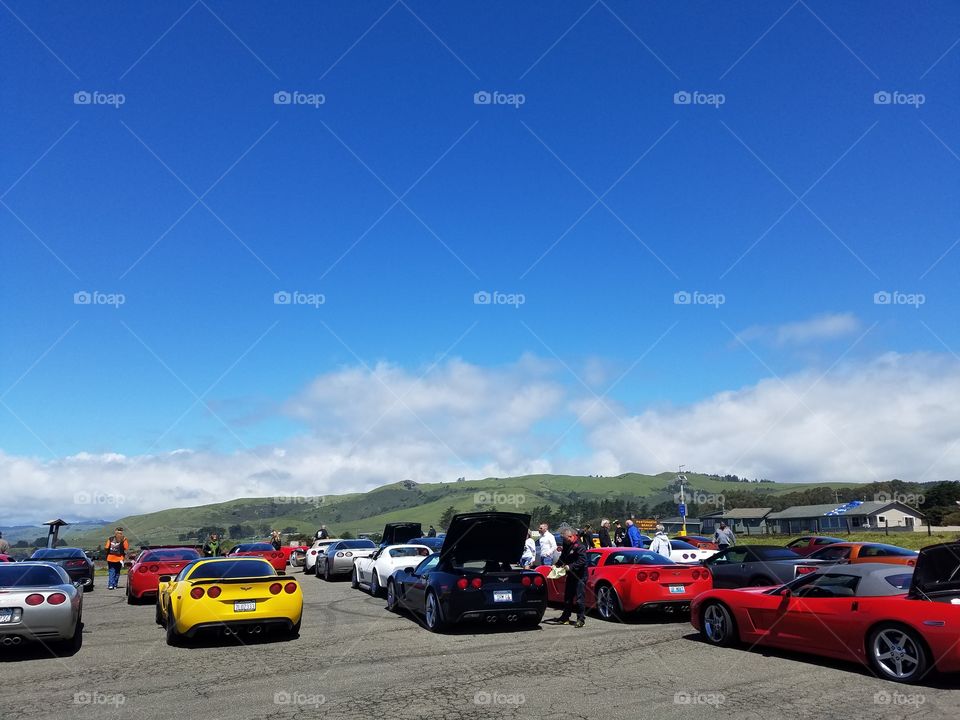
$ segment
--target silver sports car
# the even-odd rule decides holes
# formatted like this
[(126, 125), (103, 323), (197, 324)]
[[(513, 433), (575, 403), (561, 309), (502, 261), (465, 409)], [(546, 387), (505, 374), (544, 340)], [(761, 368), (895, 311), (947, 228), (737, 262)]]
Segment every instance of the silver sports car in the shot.
[(42, 562), (25, 561), (0, 565), (0, 645), (6, 647), (18, 645), (26, 641), (38, 641), (46, 643), (54, 643), (67, 652), (76, 652), (82, 643), (82, 612), (83, 592), (79, 582), (75, 585), (60, 566)]

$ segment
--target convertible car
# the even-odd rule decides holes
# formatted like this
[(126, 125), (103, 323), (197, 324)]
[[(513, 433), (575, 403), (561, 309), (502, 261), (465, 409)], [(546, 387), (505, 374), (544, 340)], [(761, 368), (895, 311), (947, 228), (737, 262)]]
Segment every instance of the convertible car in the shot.
[(531, 518), (527, 514), (500, 512), (477, 512), (455, 515), (450, 524), (440, 552), (429, 556), (417, 565), (396, 570), (387, 581), (387, 608), (395, 612), (405, 609), (422, 616), (427, 629), (437, 632), (454, 623), (482, 620), (491, 624), (500, 623), (531, 626), (539, 624), (546, 607), (547, 596), (543, 576), (537, 572), (519, 569), (519, 563)]
[(278, 576), (273, 565), (263, 558), (253, 557), (201, 558), (188, 564), (176, 576), (164, 575), (159, 578), (155, 621), (166, 628), (166, 636), (168, 645), (178, 645), (184, 637), (189, 638), (204, 630), (218, 630), (230, 634), (246, 633), (254, 636), (271, 629), (278, 629), (292, 636), (299, 634), (303, 605), (303, 596), (298, 582), (292, 576)]
[[(643, 610), (689, 611), (691, 599), (698, 594), (712, 588), (710, 572), (698, 566), (678, 564), (656, 553), (643, 549), (614, 547), (590, 550), (587, 554), (589, 565), (586, 586), (586, 604), (588, 608), (594, 608), (603, 619), (622, 621), (626, 615)], [(563, 603), (566, 578), (549, 579), (550, 566), (541, 566), (537, 571), (545, 578), (550, 602)]]
[(960, 542), (927, 547), (920, 552), (915, 569), (901, 565), (873, 563), (826, 566), (783, 586), (765, 589), (713, 590), (697, 597), (692, 604), (691, 621), (707, 643), (724, 646), (744, 642), (772, 646), (866, 664), (881, 678), (904, 683), (919, 682), (933, 669), (943, 672), (960, 672), (960, 647), (956, 639), (960, 621)]
[(146, 598), (154, 598), (157, 594), (159, 577), (163, 575), (173, 575), (177, 573), (191, 561), (198, 559), (200, 555), (197, 550), (189, 548), (146, 549), (140, 553), (129, 570), (126, 588), (126, 597), (128, 604), (134, 604)]
[(227, 555), (227, 557), (261, 557), (269, 562), (275, 570), (277, 574), (282, 574), (286, 571), (287, 557), (281, 550), (276, 550), (270, 543), (262, 542), (240, 544), (232, 548)]
[(360, 557), (355, 560), (351, 581), (352, 587), (357, 588), (361, 586), (367, 587), (373, 596), (381, 595), (385, 587), (386, 578), (390, 577), (395, 570), (415, 564), (432, 554), (431, 549), (423, 545), (403, 544), (385, 546), (368, 557)]
[(81, 548), (59, 547), (57, 548), (40, 548), (34, 551), (29, 560), (34, 561), (40, 561), (54, 564), (63, 568), (70, 578), (71, 582), (80, 582), (85, 591), (94, 591), (94, 563)]
[(0, 565), (0, 646), (16, 646), (25, 641), (42, 641), (48, 643), (57, 643), (67, 652), (75, 652), (82, 644), (82, 612), (83, 594), (79, 582), (73, 583), (63, 567), (43, 562), (25, 561)]

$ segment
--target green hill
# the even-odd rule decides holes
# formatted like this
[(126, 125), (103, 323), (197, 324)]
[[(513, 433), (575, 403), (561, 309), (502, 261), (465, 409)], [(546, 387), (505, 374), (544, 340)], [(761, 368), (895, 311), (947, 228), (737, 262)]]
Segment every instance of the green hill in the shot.
[[(104, 526), (66, 527), (62, 535), (69, 545), (97, 547), (115, 523), (123, 526), (134, 543), (175, 543), (205, 527), (235, 528), (241, 538), (263, 537), (265, 529), (276, 528), (311, 534), (323, 523), (335, 533), (379, 532), (387, 521), (415, 521), (440, 527), (440, 518), (449, 506), (461, 511), (491, 508), (535, 513), (548, 505), (554, 511), (580, 503), (619, 501), (627, 511), (658, 510), (663, 514), (674, 514), (675, 472), (652, 475), (628, 473), (611, 477), (540, 475), (425, 484), (404, 481), (376, 488), (368, 492), (314, 497), (244, 498), (202, 506), (170, 509), (118, 519)], [(855, 483), (807, 484), (739, 481), (687, 472), (688, 490), (713, 503), (706, 506), (691, 503), (690, 514), (715, 509), (718, 494), (727, 498), (726, 507), (742, 506), (756, 499), (773, 506), (781, 496), (813, 492), (826, 493), (832, 499), (836, 490), (855, 494)], [(586, 517), (570, 521), (593, 519)]]

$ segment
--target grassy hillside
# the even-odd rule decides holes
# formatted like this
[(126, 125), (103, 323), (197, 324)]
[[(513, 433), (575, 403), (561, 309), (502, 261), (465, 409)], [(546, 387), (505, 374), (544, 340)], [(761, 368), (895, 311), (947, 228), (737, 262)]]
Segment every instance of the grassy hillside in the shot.
[[(282, 529), (290, 526), (304, 533), (312, 533), (323, 523), (337, 533), (379, 531), (387, 521), (416, 521), (439, 526), (440, 517), (449, 506), (463, 512), (494, 506), (502, 510), (530, 511), (535, 507), (549, 505), (555, 507), (577, 500), (598, 500), (636, 497), (652, 507), (673, 500), (675, 473), (652, 475), (628, 473), (613, 477), (536, 475), (508, 478), (489, 478), (451, 483), (418, 484), (407, 481), (391, 484), (363, 493), (303, 498), (243, 498), (210, 505), (171, 509), (119, 519), (105, 526), (66, 528), (63, 537), (71, 544), (91, 547), (99, 544), (114, 523), (122, 525), (134, 542), (165, 543), (176, 542), (179, 535), (207, 526), (227, 527), (239, 524), (259, 528), (264, 525)], [(840, 489), (857, 487), (852, 483), (823, 484), (741, 483), (725, 481), (712, 476), (688, 473), (689, 488), (698, 493), (721, 494), (747, 490), (772, 496), (825, 487)]]

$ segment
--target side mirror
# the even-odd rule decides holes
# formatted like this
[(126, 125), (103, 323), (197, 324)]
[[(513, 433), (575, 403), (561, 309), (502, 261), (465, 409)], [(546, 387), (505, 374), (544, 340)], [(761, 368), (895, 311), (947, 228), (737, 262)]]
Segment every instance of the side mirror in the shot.
[(161, 575), (163, 576), (159, 576), (158, 581), (160, 583), (168, 583), (172, 581), (172, 576), (170, 575)]
[(414, 574), (415, 568), (413, 567), (407, 567), (403, 569), (403, 572), (409, 574)]
[(74, 587), (79, 590), (82, 590), (85, 584), (81, 581), (75, 581), (73, 584)]
[(792, 596), (792, 592), (790, 588), (784, 587), (779, 590), (777, 594), (783, 598), (788, 598)]

